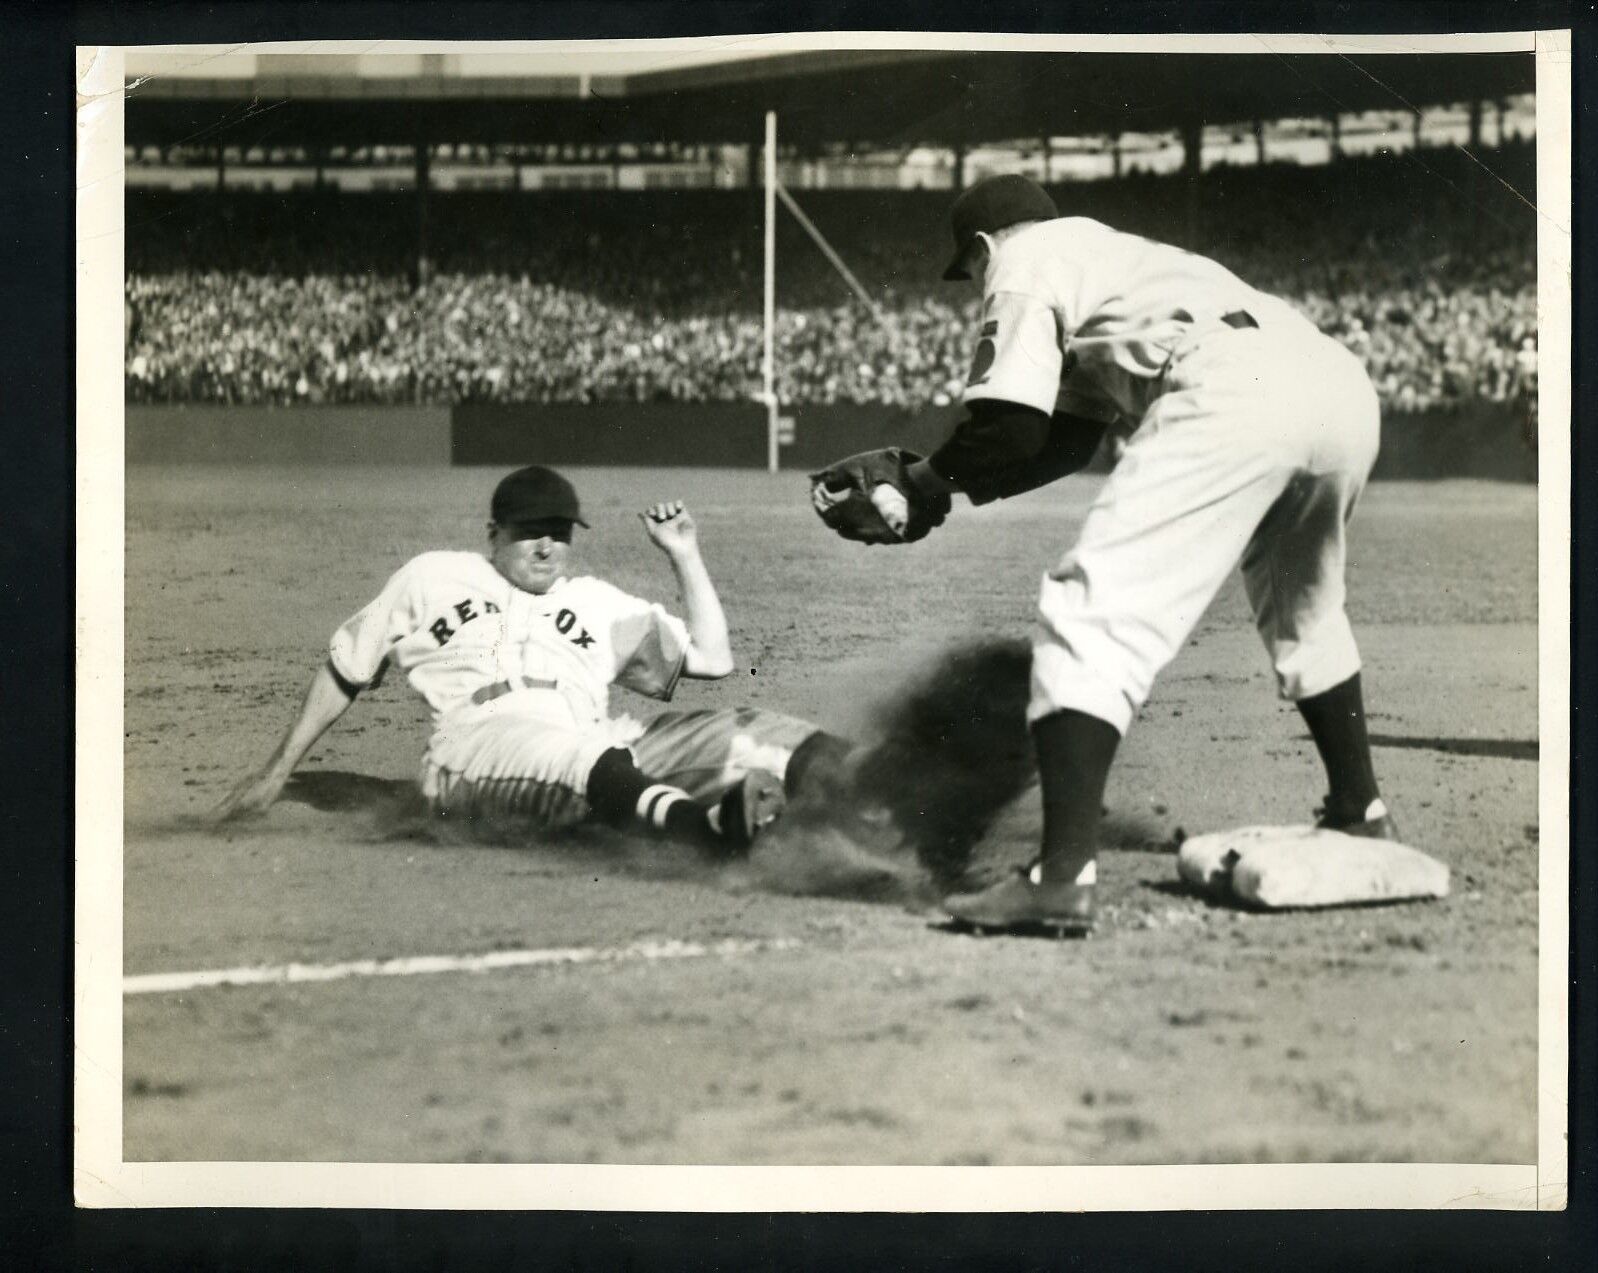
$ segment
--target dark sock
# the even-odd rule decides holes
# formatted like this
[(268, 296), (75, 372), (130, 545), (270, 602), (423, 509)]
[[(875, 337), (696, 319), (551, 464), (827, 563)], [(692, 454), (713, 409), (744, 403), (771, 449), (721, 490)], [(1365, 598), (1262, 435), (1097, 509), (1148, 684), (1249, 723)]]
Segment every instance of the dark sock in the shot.
[(1297, 706), (1310, 730), (1327, 773), (1329, 788), (1328, 812), (1339, 821), (1357, 821), (1363, 819), (1370, 804), (1380, 795), (1373, 769), (1362, 699), (1361, 679), (1358, 673), (1320, 695), (1298, 700)]
[(719, 839), (706, 811), (679, 788), (652, 780), (638, 769), (630, 753), (624, 749), (614, 748), (604, 753), (591, 771), (585, 797), (597, 818), (618, 828), (639, 824), (675, 839), (699, 845), (713, 844)]
[(841, 797), (847, 784), (846, 760), (854, 748), (846, 739), (818, 729), (794, 749), (787, 764), (784, 781), (785, 794), (792, 800), (803, 794), (827, 798)]
[(1096, 717), (1069, 709), (1053, 713), (1033, 723), (1032, 732), (1042, 790), (1043, 814), (1042, 877), (1047, 882), (1073, 882), (1096, 857), (1106, 781), (1121, 736), (1114, 726)]

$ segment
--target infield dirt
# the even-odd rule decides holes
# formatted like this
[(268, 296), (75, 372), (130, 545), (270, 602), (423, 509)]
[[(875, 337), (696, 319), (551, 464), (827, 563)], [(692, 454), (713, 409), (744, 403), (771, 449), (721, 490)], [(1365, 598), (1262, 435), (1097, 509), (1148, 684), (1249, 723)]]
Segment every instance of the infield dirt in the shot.
[[(719, 1163), (1162, 1163), (1268, 1161), (1534, 1162), (1537, 1030), (1537, 693), (1536, 490), (1492, 483), (1379, 484), (1368, 490), (1351, 534), (1350, 610), (1361, 645), (1378, 772), (1408, 841), (1451, 866), (1454, 892), (1444, 903), (1263, 915), (1215, 907), (1177, 887), (1174, 847), (1182, 833), (1308, 818), (1321, 793), (1313, 748), (1294, 710), (1279, 701), (1236, 579), (1224, 589), (1130, 731), (1111, 781), (1100, 933), (1081, 943), (970, 937), (940, 927), (935, 882), (913, 854), (789, 826), (743, 865), (711, 872), (666, 849), (592, 837), (520, 847), (444, 843), (396, 814), (426, 741), (425, 709), (397, 677), (357, 702), (264, 822), (215, 832), (191, 825), (282, 733), (333, 629), (418, 550), (479, 545), (495, 471), (134, 469), (127, 480), (125, 972), (130, 974), (519, 949), (756, 939), (779, 944), (744, 954), (139, 995), (124, 1005), (126, 1159)], [(728, 611), (741, 670), (725, 682), (685, 684), (678, 706), (761, 703), (857, 734), (881, 727), (891, 685), (938, 667), (948, 647), (1025, 636), (1041, 574), (1069, 543), (1098, 481), (1086, 478), (981, 510), (960, 505), (945, 527), (919, 545), (867, 550), (824, 533), (792, 472), (572, 470), (594, 528), (577, 546), (583, 568), (674, 606), (670, 576), (633, 514), (661, 497), (688, 501)], [(1035, 787), (1005, 808), (966, 864), (978, 876), (1027, 859), (1037, 834)], [(951, 678), (952, 721), (977, 682)]]

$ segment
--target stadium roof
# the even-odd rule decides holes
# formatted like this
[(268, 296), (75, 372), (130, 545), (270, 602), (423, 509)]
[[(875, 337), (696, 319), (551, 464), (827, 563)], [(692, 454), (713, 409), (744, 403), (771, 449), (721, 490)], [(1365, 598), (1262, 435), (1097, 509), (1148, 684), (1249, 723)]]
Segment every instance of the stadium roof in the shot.
[(1032, 137), (1168, 131), (1192, 125), (1421, 108), (1480, 99), (1490, 101), (1534, 92), (1535, 68), (1531, 53), (1324, 55), (865, 51), (809, 52), (625, 76), (358, 78), (154, 79), (134, 85), (127, 96), (125, 135), (129, 145), (340, 146), (401, 145), (416, 141), (488, 144), (738, 143), (759, 138), (765, 110), (778, 111), (783, 143), (809, 149), (842, 142), (890, 147), (924, 144), (962, 146)]

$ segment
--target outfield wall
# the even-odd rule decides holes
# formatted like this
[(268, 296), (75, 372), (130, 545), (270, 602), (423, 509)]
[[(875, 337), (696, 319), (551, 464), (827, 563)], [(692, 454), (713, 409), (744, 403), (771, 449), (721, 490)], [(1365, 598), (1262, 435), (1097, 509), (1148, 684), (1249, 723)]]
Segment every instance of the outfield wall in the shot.
[[(764, 408), (748, 403), (606, 403), (602, 404), (465, 404), (455, 407), (378, 406), (262, 407), (128, 405), (126, 419), (127, 463), (444, 465), (509, 467), (524, 464), (668, 467), (763, 467), (767, 458)], [(1478, 478), (1530, 482), (1536, 480), (1536, 452), (1528, 445), (1517, 409), (1503, 404), (1478, 404), (1461, 411), (1391, 414), (1384, 420), (1382, 453), (1373, 476), (1379, 479)], [(914, 413), (873, 406), (836, 405), (795, 408), (795, 441), (781, 450), (782, 467), (795, 470), (813, 469), (848, 453), (894, 444), (925, 452), (939, 444), (961, 415), (955, 407)]]
[(1372, 476), (1376, 479), (1433, 479), (1463, 477), (1535, 483), (1538, 471), (1537, 452), (1528, 431), (1525, 408), (1510, 403), (1479, 403), (1455, 412), (1430, 411), (1406, 415), (1388, 414), (1383, 418), (1381, 450)]
[(127, 464), (340, 464), (428, 466), (450, 464), (450, 408), (401, 405), (317, 406), (282, 408), (251, 406), (157, 406), (129, 404), (126, 408), (125, 439)]
[(450, 452), (454, 465), (514, 466), (533, 462), (574, 465), (664, 467), (763, 467), (767, 461), (765, 410), (749, 404), (603, 403), (599, 404), (464, 404), (454, 408)]
[[(760, 467), (768, 462), (765, 408), (747, 403), (464, 405), (454, 409), (452, 453), (455, 464), (507, 465), (544, 457), (551, 463), (606, 465)], [(794, 443), (780, 448), (783, 468), (815, 468), (848, 453), (897, 444), (917, 450), (932, 450), (952, 429), (961, 415), (953, 409), (915, 414), (876, 407), (838, 405), (797, 408)]]

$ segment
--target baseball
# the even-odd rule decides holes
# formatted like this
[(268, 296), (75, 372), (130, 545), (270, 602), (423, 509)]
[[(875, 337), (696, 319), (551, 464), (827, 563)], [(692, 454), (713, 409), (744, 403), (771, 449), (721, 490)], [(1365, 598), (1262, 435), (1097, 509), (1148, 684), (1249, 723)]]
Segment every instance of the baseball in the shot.
[(907, 498), (893, 484), (881, 483), (874, 487), (870, 494), (871, 501), (889, 528), (896, 536), (903, 537), (910, 516)]

